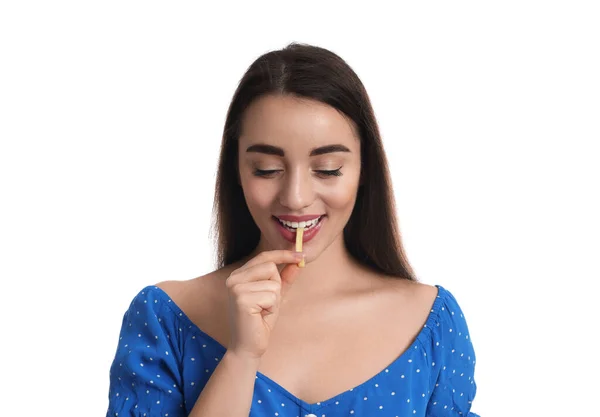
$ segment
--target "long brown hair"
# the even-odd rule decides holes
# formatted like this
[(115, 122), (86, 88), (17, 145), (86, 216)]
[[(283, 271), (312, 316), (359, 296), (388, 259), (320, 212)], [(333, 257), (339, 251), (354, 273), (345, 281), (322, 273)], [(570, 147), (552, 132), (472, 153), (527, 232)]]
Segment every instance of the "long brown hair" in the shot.
[(395, 206), (388, 166), (377, 123), (367, 92), (357, 75), (343, 59), (327, 49), (306, 44), (292, 43), (282, 49), (269, 52), (261, 56), (252, 63), (239, 83), (229, 107), (224, 128), (217, 174), (213, 212), (213, 228), (210, 235), (216, 234), (217, 269), (230, 264), (250, 254), (256, 247), (260, 238), (260, 231), (250, 214), (238, 178), (238, 146), (243, 112), (256, 99), (267, 94), (291, 95), (320, 101), (336, 109), (354, 122), (361, 142), (361, 175), (362, 183), (359, 187), (355, 206), (343, 233), (347, 250), (359, 262), (387, 275), (417, 281), (403, 249), (397, 223)]

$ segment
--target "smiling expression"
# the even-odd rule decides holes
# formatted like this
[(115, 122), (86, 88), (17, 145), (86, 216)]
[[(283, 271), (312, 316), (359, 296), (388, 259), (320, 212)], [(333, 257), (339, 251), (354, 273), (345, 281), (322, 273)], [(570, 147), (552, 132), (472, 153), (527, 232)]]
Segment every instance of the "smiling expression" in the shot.
[[(315, 258), (337, 240), (343, 238), (343, 230), (350, 217), (356, 200), (361, 170), (360, 143), (353, 122), (332, 107), (318, 101), (287, 95), (268, 95), (255, 100), (245, 111), (238, 145), (239, 165), (239, 177), (249, 211), (261, 232), (259, 246), (261, 250), (284, 249), (293, 250), (293, 228), (304, 225), (299, 221), (305, 221), (304, 226), (320, 229), (312, 236), (307, 229), (304, 249), (307, 263)], [(312, 224), (311, 219), (320, 219), (317, 224)]]

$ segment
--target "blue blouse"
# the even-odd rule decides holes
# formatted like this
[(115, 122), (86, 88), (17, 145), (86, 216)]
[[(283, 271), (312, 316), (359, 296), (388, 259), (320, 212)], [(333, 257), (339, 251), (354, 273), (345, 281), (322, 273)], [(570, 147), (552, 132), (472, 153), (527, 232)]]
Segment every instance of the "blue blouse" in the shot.
[[(262, 373), (257, 372), (249, 417), (403, 417), (410, 416), (423, 417), (454, 416), (479, 417), (469, 409), (477, 391), (474, 379), (475, 355), (465, 318), (454, 296), (438, 284), (438, 293), (426, 322), (411, 346), (387, 367), (362, 384), (324, 401), (312, 404), (299, 399)], [(115, 358), (110, 369), (109, 403), (107, 417), (155, 417), (181, 417), (189, 414), (203, 388), (227, 349), (196, 326), (162, 289), (149, 285), (135, 296), (124, 316)]]

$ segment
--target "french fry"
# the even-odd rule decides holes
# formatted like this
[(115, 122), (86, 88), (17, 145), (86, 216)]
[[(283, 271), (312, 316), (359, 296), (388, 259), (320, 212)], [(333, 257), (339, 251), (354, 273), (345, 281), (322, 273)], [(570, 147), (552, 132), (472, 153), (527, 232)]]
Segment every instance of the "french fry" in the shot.
[[(296, 252), (302, 252), (303, 235), (304, 229), (299, 227), (298, 229), (297, 227), (296, 242)], [(298, 267), (305, 267), (305, 262), (303, 258), (298, 264)]]

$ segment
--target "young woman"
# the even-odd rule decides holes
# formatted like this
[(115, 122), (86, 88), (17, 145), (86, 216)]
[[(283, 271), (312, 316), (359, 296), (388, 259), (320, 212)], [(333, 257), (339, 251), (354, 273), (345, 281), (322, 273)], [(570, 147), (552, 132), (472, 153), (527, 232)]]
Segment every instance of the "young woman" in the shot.
[[(218, 249), (218, 270), (188, 281), (169, 281), (145, 288), (134, 298), (123, 320), (116, 356), (111, 367), (108, 416), (222, 417), (467, 416), (477, 388), (474, 379), (475, 355), (465, 318), (454, 296), (445, 288), (418, 283), (405, 257), (398, 230), (386, 157), (369, 98), (359, 78), (339, 56), (323, 48), (292, 43), (287, 48), (262, 55), (249, 67), (233, 97), (226, 119), (218, 171), (214, 207)], [(304, 227), (302, 254), (294, 253), (297, 227)], [(303, 257), (306, 267), (297, 266)]]

